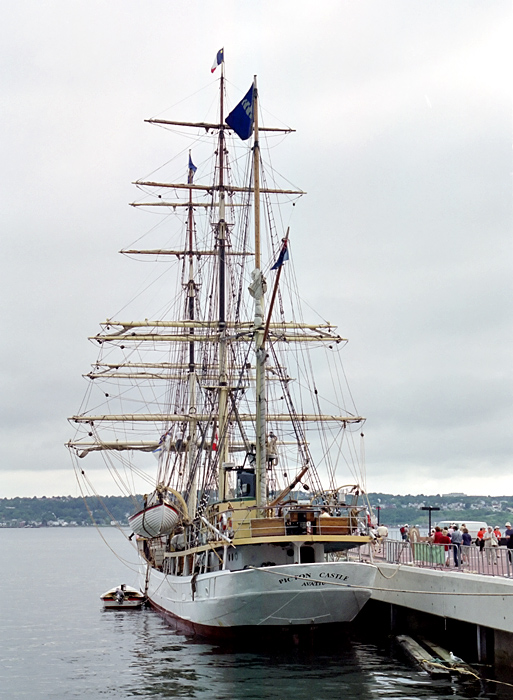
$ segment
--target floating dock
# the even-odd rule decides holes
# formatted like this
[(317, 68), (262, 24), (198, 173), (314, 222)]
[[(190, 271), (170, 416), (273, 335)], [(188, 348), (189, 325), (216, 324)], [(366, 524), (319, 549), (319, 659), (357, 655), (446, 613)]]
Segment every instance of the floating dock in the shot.
[(442, 664), (437, 662), (434, 656), (429, 653), (416, 641), (407, 635), (400, 635), (396, 637), (397, 643), (401, 646), (409, 658), (411, 658), (415, 663), (432, 676), (436, 677), (441, 676), (446, 677), (450, 675), (451, 671)]

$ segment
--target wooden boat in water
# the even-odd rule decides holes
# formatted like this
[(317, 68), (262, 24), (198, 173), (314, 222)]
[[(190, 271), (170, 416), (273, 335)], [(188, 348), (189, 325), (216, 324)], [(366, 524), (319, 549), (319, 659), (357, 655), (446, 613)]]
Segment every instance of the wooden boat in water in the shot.
[(137, 589), (125, 584), (121, 584), (115, 588), (110, 589), (101, 596), (100, 597), (103, 602), (105, 608), (112, 609), (134, 609), (141, 608), (145, 600), (145, 596)]

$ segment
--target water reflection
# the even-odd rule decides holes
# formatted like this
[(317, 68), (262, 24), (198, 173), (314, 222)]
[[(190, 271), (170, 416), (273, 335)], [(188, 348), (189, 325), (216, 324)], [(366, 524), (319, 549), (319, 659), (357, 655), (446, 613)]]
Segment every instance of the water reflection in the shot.
[(159, 615), (150, 610), (139, 612), (139, 619), (119, 612), (112, 625), (121, 638), (121, 646), (127, 637), (131, 638), (130, 661), (126, 658), (129, 675), (121, 678), (117, 687), (127, 697), (168, 698), (207, 698), (257, 700), (312, 700), (342, 697), (346, 700), (402, 699), (461, 700), (479, 697), (496, 698), (495, 690), (488, 690), (474, 681), (434, 680), (392, 655), (386, 643), (372, 644), (347, 634), (334, 638), (318, 639), (315, 645), (297, 646), (293, 645), (255, 649), (247, 644), (242, 648), (213, 645), (185, 637), (171, 629)]

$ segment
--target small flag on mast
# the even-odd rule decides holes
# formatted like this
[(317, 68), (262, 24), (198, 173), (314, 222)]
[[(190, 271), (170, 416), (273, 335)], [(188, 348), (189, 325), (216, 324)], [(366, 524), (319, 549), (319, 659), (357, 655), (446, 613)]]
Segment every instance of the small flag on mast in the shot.
[(288, 244), (288, 240), (283, 238), (283, 245), (277, 260), (270, 270), (275, 270), (281, 267), (285, 261), (289, 259)]
[(193, 164), (191, 156), (191, 154), (189, 151), (188, 178), (188, 184), (193, 184), (193, 181), (195, 173), (197, 169), (197, 167)]
[(224, 48), (223, 48), (218, 51), (215, 59), (211, 69), (211, 73), (214, 73), (218, 65), (222, 64), (224, 60)]
[(251, 135), (253, 131), (254, 115), (254, 83), (241, 101), (230, 113), (226, 118), (226, 124), (243, 140), (247, 140)]

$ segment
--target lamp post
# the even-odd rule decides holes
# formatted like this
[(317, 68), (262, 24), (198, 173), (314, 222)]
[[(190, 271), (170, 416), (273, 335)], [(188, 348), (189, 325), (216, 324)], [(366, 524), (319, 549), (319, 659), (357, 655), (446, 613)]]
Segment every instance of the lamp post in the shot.
[(377, 507), (376, 505), (377, 515), (377, 525), (379, 528), (380, 524), (380, 515), (381, 507), (379, 504)]
[(429, 506), (425, 506), (420, 508), (422, 509), (420, 510), (425, 510), (429, 511), (429, 519), (428, 534), (431, 534), (431, 515), (432, 511), (439, 511), (440, 507)]

